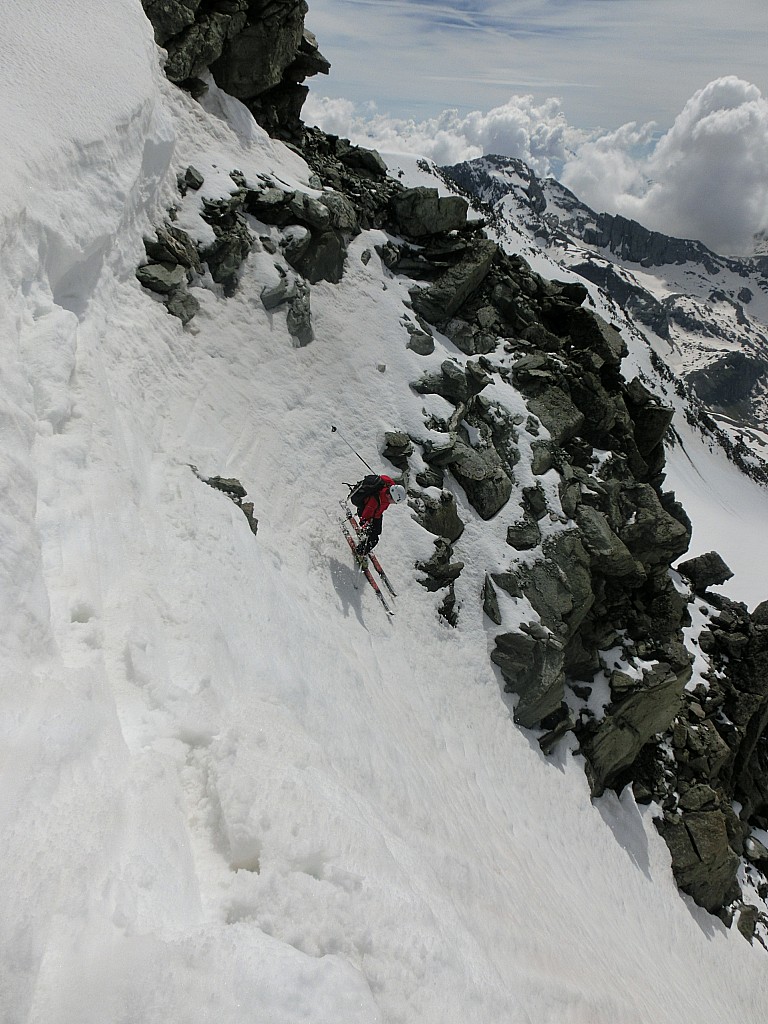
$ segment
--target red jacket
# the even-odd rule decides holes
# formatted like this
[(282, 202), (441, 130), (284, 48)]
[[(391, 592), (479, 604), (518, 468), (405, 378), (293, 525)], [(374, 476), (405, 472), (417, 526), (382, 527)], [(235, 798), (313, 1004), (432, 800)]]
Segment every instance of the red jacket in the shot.
[(382, 474), (381, 478), (383, 485), (380, 490), (372, 495), (366, 500), (359, 517), (361, 523), (366, 524), (375, 519), (380, 519), (387, 508), (393, 503), (389, 493), (389, 488), (394, 485), (394, 480), (388, 476)]

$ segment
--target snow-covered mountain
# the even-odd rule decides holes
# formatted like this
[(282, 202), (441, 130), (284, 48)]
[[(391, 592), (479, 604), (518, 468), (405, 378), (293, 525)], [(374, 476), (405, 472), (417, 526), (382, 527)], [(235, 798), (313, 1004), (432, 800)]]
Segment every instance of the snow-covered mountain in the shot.
[[(766, 625), (722, 596), (758, 604), (765, 596), (765, 555), (749, 543), (765, 520), (766, 494), (682, 415), (665, 468), (693, 521), (693, 555), (717, 546), (735, 575), (722, 587), (698, 592), (667, 564), (687, 535), (686, 515), (661, 487), (667, 407), (686, 406), (614, 301), (566, 270), (555, 287), (542, 279), (548, 256), (531, 254), (533, 270), (466, 223), (462, 204), (411, 191), (427, 171), (389, 161), (315, 132), (288, 146), (267, 134), (252, 114), (295, 141), (302, 76), (324, 66), (294, 0), (270, 5), (266, 24), (246, 5), (146, 4), (186, 92), (167, 80), (149, 21), (134, 0), (6, 9), (2, 82), (0, 507), (3, 711), (0, 1007), (8, 1024), (300, 1024), (442, 1024), (762, 1021), (766, 1008), (763, 846), (759, 775), (750, 768), (765, 738), (742, 734), (762, 706), (757, 686), (734, 708), (740, 652), (758, 653)], [(365, 472), (349, 443), (375, 468), (406, 479), (410, 505), (387, 510), (379, 553), (399, 593), (391, 623), (356, 572), (337, 521), (343, 483)], [(547, 728), (519, 726), (521, 700), (491, 656), (503, 635), (550, 652), (547, 699), (566, 691), (553, 610), (600, 666)], [(643, 776), (592, 799), (584, 768), (619, 770), (595, 737), (616, 738), (618, 718), (659, 683), (668, 714)], [(740, 889), (720, 919), (680, 893), (655, 817), (714, 828), (699, 843), (724, 855), (724, 877), (691, 879), (696, 892)], [(746, 817), (683, 771), (699, 739), (718, 743), (721, 729), (742, 758), (731, 765)], [(543, 545), (576, 545), (594, 536), (569, 580), (551, 573), (553, 605), (513, 591), (528, 570), (542, 581), (552, 569)], [(289, 43), (250, 97), (245, 58), (267, 38)], [(564, 384), (580, 402), (576, 366), (618, 426), (564, 407)], [(491, 284), (511, 317), (525, 285), (530, 338), (506, 337), (507, 321), (484, 302)], [(456, 337), (488, 351), (469, 354), (435, 325), (464, 288)], [(646, 637), (609, 629), (613, 613), (652, 624)], [(683, 783), (656, 801), (659, 751), (665, 776)], [(627, 572), (622, 587), (598, 590), (619, 562)], [(679, 666), (662, 671), (661, 635)], [(687, 608), (686, 649), (672, 648)], [(602, 506), (615, 505), (617, 545)], [(240, 58), (222, 70), (227, 45)], [(639, 505), (618, 508), (630, 488)]]
[(604, 289), (633, 319), (671, 370), (691, 386), (718, 422), (730, 431), (734, 425), (746, 427), (744, 435), (760, 448), (765, 446), (764, 430), (768, 424), (768, 264), (764, 256), (739, 258), (717, 255), (698, 241), (673, 238), (647, 229), (623, 217), (594, 212), (555, 179), (539, 179), (524, 162), (504, 157), (489, 156), (443, 169), (448, 178), (492, 207), (495, 225), (512, 244), (520, 248), (522, 235), (560, 266), (568, 268)]

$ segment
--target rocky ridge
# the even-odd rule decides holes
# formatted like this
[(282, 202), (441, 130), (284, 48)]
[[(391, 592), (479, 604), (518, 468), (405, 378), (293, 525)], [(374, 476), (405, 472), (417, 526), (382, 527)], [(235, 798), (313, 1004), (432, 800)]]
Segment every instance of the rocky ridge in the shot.
[[(491, 207), (496, 227), (504, 233), (512, 222), (523, 225), (537, 246), (557, 262), (599, 286), (632, 315), (641, 328), (654, 334), (658, 347), (712, 416), (722, 415), (754, 427), (768, 424), (768, 328), (766, 319), (768, 288), (764, 257), (740, 258), (717, 255), (698, 241), (674, 238), (648, 229), (626, 218), (595, 212), (554, 179), (540, 179), (521, 161), (499, 156), (489, 156), (441, 169), (446, 179), (468, 195)], [(655, 276), (660, 287), (648, 287)]]
[[(288, 328), (298, 346), (312, 342), (311, 285), (342, 279), (350, 237), (374, 227), (388, 237), (365, 257), (380, 260), (387, 273), (410, 281), (410, 301), (403, 313), (403, 343), (420, 355), (434, 352), (436, 336), (449, 340), (459, 354), (410, 382), (413, 393), (442, 399), (445, 415), (428, 414), (421, 432), (392, 429), (383, 439), (382, 455), (396, 467), (419, 523), (434, 537), (434, 554), (416, 565), (421, 584), (439, 600), (438, 611), (450, 625), (460, 627), (462, 613), (455, 586), (466, 566), (453, 550), (464, 530), (455, 495), (460, 487), (475, 515), (495, 533), (502, 566), (488, 566), (479, 595), (505, 691), (516, 695), (515, 718), (522, 727), (536, 729), (546, 752), (569, 730), (577, 736), (593, 793), (632, 784), (637, 800), (657, 802), (679, 885), (709, 911), (727, 916), (737, 909), (748, 937), (767, 935), (759, 901), (746, 909), (747, 891), (767, 895), (760, 831), (768, 828), (768, 692), (762, 688), (765, 616), (707, 593), (711, 575), (689, 564), (690, 585), (669, 568), (688, 548), (691, 524), (673, 494), (664, 490), (664, 444), (673, 417), (644, 381), (621, 376), (626, 345), (619, 330), (591, 310), (585, 286), (545, 280), (484, 233), (482, 220), (468, 220), (468, 201), (430, 188), (407, 188), (389, 176), (379, 155), (312, 128), (301, 133), (301, 153), (313, 171), (312, 192), (290, 191), (274, 180), (248, 181), (233, 168), (230, 188), (217, 200), (196, 201), (197, 172), (189, 167), (179, 179), (179, 204), (195, 201), (215, 240), (202, 246), (169, 219), (146, 244), (147, 261), (136, 274), (186, 324), (194, 316), (196, 287), (218, 288), (223, 299), (237, 288), (240, 264), (256, 249), (271, 255), (278, 280), (266, 281), (260, 297), (266, 309), (286, 308)], [(697, 644), (711, 665), (708, 683), (689, 690), (694, 652), (685, 636), (695, 618), (699, 625)], [(739, 889), (738, 872), (748, 863), (753, 882)], [(499, 528), (507, 508), (518, 508), (517, 517)]]

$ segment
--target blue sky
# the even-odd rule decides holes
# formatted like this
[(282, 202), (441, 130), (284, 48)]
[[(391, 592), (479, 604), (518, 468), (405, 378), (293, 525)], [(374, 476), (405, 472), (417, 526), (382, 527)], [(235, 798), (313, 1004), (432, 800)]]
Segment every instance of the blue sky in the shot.
[(722, 252), (749, 252), (755, 233), (768, 230), (768, 0), (311, 0), (306, 22), (332, 66), (330, 76), (313, 78), (303, 116), (326, 130), (381, 151), (419, 153), (443, 165), (489, 153), (520, 157), (541, 175), (554, 174), (594, 208), (633, 217), (650, 228), (700, 240)]
[(400, 117), (429, 118), (445, 108), (487, 110), (503, 103), (513, 93), (529, 93), (539, 102), (556, 95), (570, 123), (583, 129), (613, 128), (632, 120), (653, 121), (668, 128), (689, 97), (712, 80), (734, 74), (767, 92), (768, 6), (764, 0), (469, 0), (311, 0), (306, 24), (317, 34), (321, 50), (332, 63), (331, 78), (311, 82), (312, 91), (362, 104), (372, 101), (379, 113)]

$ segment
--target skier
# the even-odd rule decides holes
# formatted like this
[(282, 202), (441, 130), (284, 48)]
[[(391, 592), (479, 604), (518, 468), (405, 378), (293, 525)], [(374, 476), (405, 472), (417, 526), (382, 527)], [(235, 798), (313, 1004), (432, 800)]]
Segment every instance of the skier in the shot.
[(350, 499), (356, 508), (361, 528), (361, 538), (356, 547), (357, 554), (364, 557), (377, 545), (381, 534), (383, 513), (391, 504), (405, 501), (407, 494), (405, 488), (386, 475), (368, 475), (353, 487), (350, 493)]

